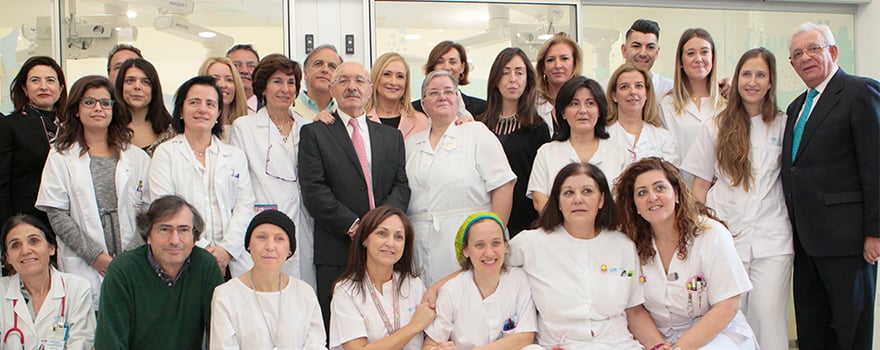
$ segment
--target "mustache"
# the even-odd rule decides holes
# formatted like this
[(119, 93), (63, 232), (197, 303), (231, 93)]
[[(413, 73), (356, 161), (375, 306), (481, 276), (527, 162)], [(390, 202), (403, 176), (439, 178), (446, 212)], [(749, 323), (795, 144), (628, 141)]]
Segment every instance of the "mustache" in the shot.
[(361, 93), (359, 91), (355, 90), (346, 90), (344, 93), (343, 97), (358, 97), (358, 98), (362, 97)]

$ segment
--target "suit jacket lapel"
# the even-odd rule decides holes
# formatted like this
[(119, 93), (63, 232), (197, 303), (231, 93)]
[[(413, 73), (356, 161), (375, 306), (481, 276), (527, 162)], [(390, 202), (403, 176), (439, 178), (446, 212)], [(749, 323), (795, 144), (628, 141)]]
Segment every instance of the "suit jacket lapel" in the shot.
[(338, 113), (334, 111), (333, 115), (336, 121), (328, 126), (330, 132), (336, 139), (338, 143), (343, 149), (346, 155), (352, 163), (359, 174), (365, 179), (363, 172), (360, 167), (360, 163), (355, 150), (350, 136), (349, 136), (345, 125)]
[(829, 82), (817, 101), (805, 125), (800, 144), (795, 160), (796, 161), (808, 144), (811, 138), (825, 119), (840, 100), (839, 95), (844, 88), (844, 81), (846, 73), (842, 69), (838, 69), (838, 71), (835, 75)]

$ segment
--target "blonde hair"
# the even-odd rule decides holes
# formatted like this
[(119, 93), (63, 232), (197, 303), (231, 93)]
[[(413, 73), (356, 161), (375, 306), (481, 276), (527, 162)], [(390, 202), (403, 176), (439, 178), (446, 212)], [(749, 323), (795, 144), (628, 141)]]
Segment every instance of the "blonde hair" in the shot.
[(618, 104), (614, 99), (614, 95), (617, 89), (617, 82), (620, 76), (624, 73), (635, 71), (641, 73), (645, 81), (646, 95), (646, 102), (642, 109), (642, 120), (645, 122), (657, 127), (662, 127), (662, 122), (660, 116), (660, 110), (656, 98), (650, 73), (630, 63), (625, 63), (618, 68), (612, 75), (608, 82), (606, 95), (608, 106), (608, 111), (607, 124), (610, 125), (615, 123), (619, 118)]
[(229, 111), (229, 115), (225, 115), (226, 119), (225, 124), (232, 124), (235, 119), (248, 114), (247, 100), (240, 75), (231, 60), (225, 57), (221, 57), (209, 57), (204, 61), (199, 70), (199, 75), (210, 75), (207, 71), (213, 64), (218, 63), (227, 65), (233, 75), (235, 96), (230, 104)]
[(538, 88), (538, 96), (548, 101), (554, 101), (556, 96), (551, 96), (550, 83), (545, 74), (544, 60), (550, 48), (558, 44), (566, 44), (571, 46), (574, 63), (574, 68), (572, 72), (572, 77), (580, 75), (582, 70), (582, 53), (579, 45), (564, 32), (559, 32), (551, 38), (544, 42), (543, 46), (539, 49), (535, 64), (537, 77), (539, 81)]
[[(384, 71), (390, 63), (397, 61), (402, 62), (405, 68), (406, 76), (406, 85), (403, 93), (398, 102), (398, 109), (401, 113), (401, 117), (410, 118), (415, 116), (417, 112), (410, 102), (411, 98), (411, 79), (410, 68), (404, 57), (397, 53), (393, 52), (389, 52), (378, 57), (374, 64), (370, 73), (370, 79), (373, 84), (378, 84), (379, 79)], [(379, 96), (378, 88), (374, 86), (371, 98), (366, 105), (365, 110), (369, 111), (376, 107)]]
[(712, 61), (712, 69), (707, 79), (710, 101), (715, 110), (721, 109), (724, 106), (725, 102), (719, 91), (717, 80), (717, 61), (716, 46), (711, 36), (705, 29), (699, 28), (691, 28), (684, 31), (680, 39), (676, 50), (675, 61), (676, 68), (672, 92), (674, 108), (677, 114), (682, 114), (689, 103), (691, 98), (688, 88), (690, 87), (690, 82), (684, 70), (682, 60), (683, 48), (688, 41), (694, 38), (700, 38), (706, 40), (711, 45)]

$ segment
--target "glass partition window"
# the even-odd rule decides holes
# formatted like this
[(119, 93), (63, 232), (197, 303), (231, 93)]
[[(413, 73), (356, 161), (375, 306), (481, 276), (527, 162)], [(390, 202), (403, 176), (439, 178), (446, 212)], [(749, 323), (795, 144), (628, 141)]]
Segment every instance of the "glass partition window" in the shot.
[[(384, 1), (375, 1), (375, 28), (373, 58), (390, 51), (399, 53), (405, 57), (411, 68), (411, 81), (414, 87), (419, 86), (424, 76), (423, 67), (431, 49), (440, 41), (451, 40), (462, 44), (466, 49), (471, 72), (469, 76), (471, 83), (462, 89), (466, 94), (485, 98), (488, 74), (496, 55), (504, 48), (512, 46), (522, 48), (533, 61), (540, 46), (555, 32), (565, 32), (577, 38), (576, 4), (571, 2), (560, 4), (542, 4), (454, 2)], [(418, 100), (420, 94), (417, 88), (413, 90), (413, 98)]]
[(635, 19), (646, 18), (657, 21), (661, 28), (659, 56), (653, 67), (654, 72), (673, 80), (675, 69), (675, 52), (681, 33), (688, 28), (700, 27), (705, 29), (712, 35), (716, 45), (717, 57), (717, 66), (719, 77), (730, 77), (741, 54), (749, 49), (762, 46), (773, 52), (777, 60), (778, 85), (777, 98), (782, 109), (806, 88), (789, 63), (788, 40), (794, 28), (807, 21), (829, 25), (834, 33), (839, 49), (838, 63), (844, 70), (853, 71), (854, 61), (854, 40), (853, 36), (854, 18), (852, 14), (794, 12), (640, 7), (606, 6), (586, 6), (582, 7), (583, 38), (580, 42), (586, 55), (583, 74), (604, 82), (617, 67), (624, 62), (620, 48), (625, 42), (626, 31)]

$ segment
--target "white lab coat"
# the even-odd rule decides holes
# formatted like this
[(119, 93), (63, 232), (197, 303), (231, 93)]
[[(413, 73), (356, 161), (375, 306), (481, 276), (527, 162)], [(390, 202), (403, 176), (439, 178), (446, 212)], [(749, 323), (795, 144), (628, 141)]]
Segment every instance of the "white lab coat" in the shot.
[(290, 278), (288, 284), (280, 292), (256, 292), (239, 278), (234, 278), (214, 289), (211, 318), (210, 348), (215, 350), (232, 349), (271, 349), (273, 344), (279, 349), (292, 349), (309, 350), (326, 349), (326, 339), (320, 307), (316, 296), (311, 286), (295, 278)]
[(314, 247), (313, 230), (313, 220), (304, 207), (299, 182), (292, 182), (279, 179), (297, 180), (297, 158), (300, 127), (310, 122), (290, 110), (291, 116), (296, 121), (286, 144), (275, 126), (270, 120), (267, 110), (263, 108), (254, 115), (240, 117), (234, 122), (230, 139), (230, 144), (243, 150), (248, 161), (256, 206), (274, 206), (292, 219), (296, 227), (296, 252), (285, 264), (283, 268), (284, 272), (302, 280), (314, 287), (316, 277), (313, 262)]
[[(582, 161), (569, 141), (552, 141), (541, 146), (537, 153), (529, 180), (526, 196), (532, 198), (532, 192), (539, 192), (549, 197), (554, 180), (559, 171), (568, 164)], [(623, 146), (605, 139), (599, 139), (599, 145), (589, 162), (598, 167), (606, 177), (609, 189), (613, 189), (614, 182), (619, 175), (631, 161), (631, 157)]]
[(70, 327), (66, 349), (71, 350), (79, 350), (92, 349), (96, 326), (96, 317), (92, 308), (90, 286), (88, 281), (78, 276), (60, 272), (50, 266), (51, 275), (51, 288), (34, 320), (31, 315), (21, 292), (21, 282), (18, 275), (8, 276), (0, 278), (0, 289), (4, 294), (3, 304), (0, 308), (0, 330), (4, 338), (8, 335), (7, 341), (0, 348), (5, 349), (17, 349), (21, 341), (18, 332), (8, 332), (14, 326), (15, 316), (18, 315), (18, 327), (24, 335), (24, 349), (37, 349), (41, 338), (63, 340), (64, 334), (63, 328), (53, 329), (61, 317), (61, 303), (64, 298), (64, 314)]
[(461, 125), (450, 125), (437, 145), (436, 149), (432, 149), (429, 140), (430, 128), (406, 139), (406, 168), (411, 194), (408, 210), (415, 232), (415, 246), (417, 265), (423, 273), (423, 277), (430, 286), (460, 268), (452, 242), (459, 227), (465, 218), (475, 212), (492, 210), (491, 191), (517, 178), (508, 164), (503, 148), (495, 135), (482, 123), (466, 123)]
[[(80, 229), (107, 252), (107, 248), (90, 169), (91, 158), (88, 154), (80, 155), (81, 147), (75, 143), (63, 154), (52, 148), (43, 171), (41, 185), (35, 207), (44, 211), (48, 208), (67, 210)], [(120, 153), (116, 168), (115, 179), (121, 245), (124, 249), (138, 235), (136, 221), (138, 212), (147, 208), (150, 201), (148, 176), (150, 157), (138, 147), (129, 146)], [(93, 308), (97, 310), (103, 276), (59, 239), (58, 244), (58, 264), (60, 270), (85, 278), (92, 284)]]
[(707, 205), (714, 209), (719, 218), (725, 220), (731, 233), (739, 256), (745, 267), (752, 283), (756, 288), (741, 297), (742, 309), (753, 328), (763, 349), (784, 349), (788, 346), (786, 338), (778, 335), (787, 333), (788, 312), (793, 255), (793, 233), (786, 208), (781, 180), (782, 141), (787, 117), (781, 112), (769, 125), (764, 122), (761, 115), (750, 117), (750, 158), (752, 179), (748, 193), (742, 186), (732, 186), (730, 178), (721, 171), (716, 161), (716, 146), (718, 138), (717, 118), (712, 118), (705, 123), (682, 164), (682, 169), (707, 181), (717, 180), (707, 193)]
[(610, 135), (610, 140), (626, 148), (631, 157), (633, 162), (648, 157), (659, 157), (677, 166), (679, 165), (680, 161), (675, 141), (668, 130), (643, 122), (641, 133), (636, 143), (636, 135), (632, 135), (625, 131), (618, 121), (606, 128)]
[(627, 328), (625, 309), (642, 304), (645, 300), (638, 274), (639, 262), (635, 246), (629, 238), (617, 231), (602, 231), (595, 238), (586, 240), (573, 237), (561, 226), (549, 233), (541, 229), (523, 231), (511, 240), (508, 262), (511, 266), (521, 266), (528, 276), (534, 302), (539, 315), (538, 324), (537, 343), (547, 348), (558, 346), (567, 349), (642, 349)]
[[(213, 242), (225, 249), (232, 257), (229, 266), (232, 276), (236, 277), (249, 270), (254, 265), (249, 255), (244, 248), (244, 233), (254, 214), (254, 196), (246, 157), (240, 149), (222, 143), (217, 137), (213, 137), (212, 143), (207, 152), (212, 152), (211, 148), (217, 147), (213, 170), (214, 188), (217, 197), (223, 229), (222, 237)], [(196, 158), (184, 134), (180, 134), (158, 146), (155, 152), (150, 169), (150, 188), (151, 198), (159, 198), (165, 195), (179, 195), (191, 204), (205, 217), (214, 211), (201, 176), (206, 169)], [(203, 248), (212, 243), (212, 239), (206, 231), (195, 245)], [(214, 154), (205, 156), (214, 158)]]
[[(702, 318), (713, 305), (726, 299), (748, 292), (752, 286), (735, 250), (730, 233), (719, 222), (703, 217), (703, 224), (708, 225), (707, 229), (700, 230), (688, 248), (688, 259), (682, 260), (675, 254), (669, 265), (668, 272), (664, 270), (659, 254), (655, 254), (654, 259), (641, 267), (645, 278), (644, 288), (646, 308), (650, 313), (658, 329), (667, 341), (674, 342)], [(709, 349), (758, 349), (752, 330), (739, 310), (729, 325), (704, 348)], [(688, 282), (693, 281), (697, 275), (701, 275), (705, 287), (692, 291), (688, 291)], [(652, 242), (656, 251), (656, 244)]]
[[(330, 349), (337, 350), (342, 350), (345, 342), (360, 338), (367, 338), (368, 342), (374, 342), (380, 340), (388, 335), (388, 331), (371, 297), (367, 288), (375, 288), (372, 283), (366, 283), (362, 294), (358, 292), (351, 280), (344, 280), (335, 284), (331, 306), (331, 314), (329, 338)], [(409, 323), (426, 290), (420, 278), (405, 278), (399, 293), (399, 325), (403, 327)], [(393, 278), (382, 285), (382, 293), (376, 292), (382, 308), (392, 325), (396, 324), (394, 316), (392, 290), (397, 288)], [(423, 336), (421, 332), (404, 345), (403, 350), (422, 350)], [(400, 279), (400, 274), (395, 272), (396, 279)]]
[(711, 119), (723, 110), (723, 107), (715, 108), (711, 102), (711, 98), (701, 98), (701, 104), (699, 109), (693, 101), (689, 101), (682, 113), (677, 113), (674, 106), (674, 100), (673, 96), (669, 95), (663, 98), (660, 103), (662, 120), (665, 127), (669, 132), (674, 140), (677, 149), (678, 159), (683, 161), (695, 140), (700, 132), (702, 124)]
[(488, 344), (510, 335), (537, 331), (537, 318), (527, 276), (521, 268), (509, 267), (506, 271), (501, 273), (499, 283), (494, 293), (484, 299), (474, 280), (473, 270), (467, 270), (447, 282), (439, 291), (436, 302), (437, 317), (425, 331), (426, 335), (439, 343), (451, 340), (460, 350), (470, 350), (477, 346)]

